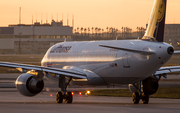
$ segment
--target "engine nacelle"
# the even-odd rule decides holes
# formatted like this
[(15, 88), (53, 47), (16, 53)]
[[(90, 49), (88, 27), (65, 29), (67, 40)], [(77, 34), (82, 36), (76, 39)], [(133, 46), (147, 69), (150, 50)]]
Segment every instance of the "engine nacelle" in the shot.
[[(159, 79), (157, 79), (152, 76), (150, 77), (149, 77), (144, 80), (143, 80), (142, 84), (143, 82), (142, 86), (143, 84), (143, 92), (149, 95), (151, 95), (157, 92), (157, 91), (159, 87), (159, 83), (158, 85)], [(138, 90), (140, 85), (138, 82), (135, 87), (133, 84), (129, 84), (129, 88), (132, 94), (136, 92), (139, 92), (139, 90)]]
[(21, 74), (17, 79), (15, 83), (16, 87), (19, 92), (20, 93), (25, 96), (34, 96), (41, 92), (42, 91), (44, 87), (44, 83), (43, 80), (37, 80), (39, 79), (35, 77), (35, 75), (27, 73), (23, 73), (25, 74)]
[(151, 95), (157, 92), (157, 91), (159, 87), (159, 82), (158, 84), (159, 80), (160, 79), (155, 79), (155, 78), (151, 76), (152, 77), (149, 77), (144, 80), (143, 81), (143, 91), (148, 94)]

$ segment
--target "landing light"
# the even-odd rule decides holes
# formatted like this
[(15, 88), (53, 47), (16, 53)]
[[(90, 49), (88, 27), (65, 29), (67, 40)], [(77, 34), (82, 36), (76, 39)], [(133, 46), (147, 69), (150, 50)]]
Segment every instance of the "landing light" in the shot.
[(90, 94), (90, 91), (87, 91), (87, 94)]
[(50, 98), (51, 97), (54, 95), (50, 94)]

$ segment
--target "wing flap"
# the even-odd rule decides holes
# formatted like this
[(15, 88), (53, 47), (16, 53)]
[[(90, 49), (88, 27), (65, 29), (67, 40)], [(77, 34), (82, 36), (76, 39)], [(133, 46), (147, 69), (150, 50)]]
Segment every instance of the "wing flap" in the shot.
[(62, 75), (70, 76), (76, 78), (87, 79), (87, 78), (84, 74), (74, 73), (69, 72), (69, 70), (66, 70), (66, 72), (64, 71), (62, 72), (61, 70), (61, 72), (57, 70), (45, 69), (43, 69), (44, 72), (48, 72)]
[(58, 74), (72, 77), (76, 78), (87, 79), (86, 75), (83, 73), (75, 70), (67, 69), (52, 68), (50, 67), (37, 66), (33, 65), (20, 64), (16, 63), (4, 62), (0, 62), (0, 66), (6, 67), (19, 68), (30, 70), (34, 70), (48, 72)]

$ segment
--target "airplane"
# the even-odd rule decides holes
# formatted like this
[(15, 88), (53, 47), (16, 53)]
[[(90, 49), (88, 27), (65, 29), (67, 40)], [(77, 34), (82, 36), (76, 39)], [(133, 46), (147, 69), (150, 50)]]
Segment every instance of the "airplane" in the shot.
[(180, 53), (179, 51), (175, 51), (172, 45), (163, 42), (165, 21), (166, 9), (167, 0), (155, 0), (149, 21), (147, 29), (142, 39), (132, 40), (120, 40), (98, 41), (90, 41), (68, 42), (63, 42), (56, 44), (49, 48), (41, 62), (41, 66), (30, 65), (14, 63), (6, 62), (0, 62), (0, 66), (7, 67), (17, 68), (23, 72), (17, 79), (15, 83), (17, 89), (22, 95), (27, 96), (34, 96), (38, 94), (42, 91), (44, 86), (43, 77), (46, 76), (51, 80), (56, 82), (61, 91), (57, 92), (56, 97), (56, 102), (61, 103), (64, 101), (68, 103), (73, 103), (73, 97), (72, 93), (67, 91), (68, 86), (71, 84), (78, 85), (99, 86), (104, 85), (110, 85), (129, 84), (129, 88), (132, 94), (133, 102), (134, 104), (138, 104), (141, 98), (143, 104), (149, 104), (149, 96), (157, 92), (159, 86), (158, 83), (161, 77), (167, 77), (166, 73), (176, 72), (180, 71), (180, 66), (162, 67), (172, 56), (174, 54)]

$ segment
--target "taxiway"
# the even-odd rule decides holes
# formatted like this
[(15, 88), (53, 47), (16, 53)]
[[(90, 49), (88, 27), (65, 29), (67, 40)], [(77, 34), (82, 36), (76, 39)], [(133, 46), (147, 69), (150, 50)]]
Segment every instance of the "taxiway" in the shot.
[[(71, 104), (66, 104), (65, 102), (61, 104), (56, 104), (55, 100), (56, 96), (56, 89), (58, 92), (59, 88), (54, 88), (57, 86), (53, 84), (52, 85), (49, 81), (47, 85), (51, 88), (49, 89), (54, 89), (49, 91), (46, 89), (42, 92), (36, 96), (32, 97), (25, 97), (18, 93), (13, 83), (18, 74), (12, 74), (11, 76), (6, 74), (1, 74), (0, 103), (0, 113), (51, 113), (55, 113), (59, 112), (64, 113), (146, 113), (158, 113), (156, 112), (165, 113), (180, 113), (180, 99), (170, 99), (150, 98), (149, 104), (143, 104), (141, 103), (136, 105), (132, 103), (132, 98), (130, 97), (118, 97), (96, 96), (88, 96), (75, 94), (73, 98), (73, 103)], [(160, 85), (165, 87), (169, 85), (168, 81), (169, 82), (173, 83), (170, 85), (179, 85), (179, 75), (177, 76), (171, 76), (170, 81), (165, 80), (161, 82), (160, 81)], [(76, 88), (72, 89), (75, 90)]]
[(65, 102), (61, 104), (56, 104), (55, 99), (55, 92), (43, 92), (38, 95), (34, 97), (25, 97), (16, 92), (12, 89), (12, 93), (9, 89), (9, 92), (0, 91), (0, 113), (24, 113), (22, 112), (31, 113), (55, 113), (59, 112), (64, 113), (112, 113), (145, 113), (143, 112), (150, 113), (156, 112), (171, 113), (179, 113), (180, 111), (180, 99), (164, 99), (152, 98), (150, 99), (150, 103), (146, 105), (141, 103), (137, 105), (134, 105), (130, 97), (116, 97), (96, 96), (90, 96), (86, 97), (85, 95), (74, 95), (74, 100), (72, 104), (66, 104)]

